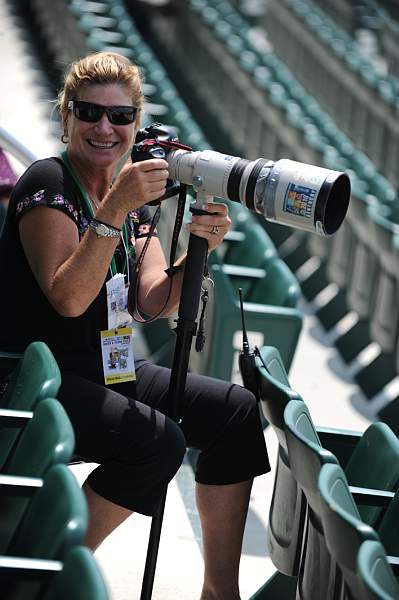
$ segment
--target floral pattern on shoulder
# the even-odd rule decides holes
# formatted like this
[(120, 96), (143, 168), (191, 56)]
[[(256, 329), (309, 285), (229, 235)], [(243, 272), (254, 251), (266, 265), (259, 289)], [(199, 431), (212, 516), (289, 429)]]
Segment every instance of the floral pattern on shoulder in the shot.
[(57, 193), (50, 195), (44, 188), (18, 202), (16, 206), (16, 216), (20, 215), (23, 212), (39, 205), (43, 205), (59, 209), (71, 216), (77, 225), (80, 237), (82, 236), (87, 229), (90, 221), (81, 211), (76, 209), (74, 205), (66, 198), (61, 194)]
[(78, 212), (70, 201), (60, 194), (55, 194), (51, 197), (48, 197), (46, 190), (42, 189), (18, 202), (16, 206), (16, 215), (20, 214), (24, 210), (39, 205), (45, 205), (57, 208), (65, 208), (73, 217), (77, 222), (79, 216)]

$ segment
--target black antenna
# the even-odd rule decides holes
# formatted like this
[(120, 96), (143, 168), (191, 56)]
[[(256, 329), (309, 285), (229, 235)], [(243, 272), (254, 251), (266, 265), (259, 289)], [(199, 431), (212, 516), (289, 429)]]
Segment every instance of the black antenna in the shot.
[(240, 309), (242, 326), (243, 336), (243, 352), (246, 356), (250, 354), (250, 348), (247, 335), (245, 323), (243, 304), (243, 299), (242, 288), (238, 288), (240, 303)]

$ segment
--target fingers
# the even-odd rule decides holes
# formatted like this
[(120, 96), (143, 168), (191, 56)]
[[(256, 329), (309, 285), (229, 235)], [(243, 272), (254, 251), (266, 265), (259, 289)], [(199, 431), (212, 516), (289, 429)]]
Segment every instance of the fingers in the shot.
[(217, 203), (213, 203), (203, 206), (203, 210), (210, 210), (213, 214), (205, 215), (193, 215), (192, 222), (187, 225), (187, 229), (192, 233), (208, 240), (208, 248), (211, 250), (215, 248), (222, 243), (224, 237), (231, 226), (231, 221), (228, 215), (228, 209), (225, 204)]
[(144, 172), (156, 170), (163, 170), (168, 169), (168, 164), (166, 160), (162, 159), (148, 159), (140, 162), (132, 163), (139, 169)]
[(129, 203), (129, 211), (149, 202), (156, 200), (164, 195), (169, 174), (168, 167), (168, 163), (162, 159), (151, 159), (143, 161), (129, 164), (124, 166), (117, 179), (114, 192), (118, 191), (119, 200), (124, 199)]

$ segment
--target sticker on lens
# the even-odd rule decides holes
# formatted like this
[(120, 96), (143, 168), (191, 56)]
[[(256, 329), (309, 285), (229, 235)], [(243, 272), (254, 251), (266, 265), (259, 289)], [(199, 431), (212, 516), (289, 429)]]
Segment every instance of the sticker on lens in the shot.
[(314, 204), (317, 194), (317, 190), (312, 188), (307, 187), (290, 183), (287, 188), (284, 200), (283, 209), (285, 212), (302, 217), (311, 219), (313, 216), (313, 210)]

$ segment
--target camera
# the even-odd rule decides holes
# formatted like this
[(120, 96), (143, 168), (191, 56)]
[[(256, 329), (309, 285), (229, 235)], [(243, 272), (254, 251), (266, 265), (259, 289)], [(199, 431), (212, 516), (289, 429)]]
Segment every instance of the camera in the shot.
[(165, 196), (154, 203), (176, 194), (179, 187), (179, 182), (192, 186), (197, 193), (231, 200), (240, 203), (251, 211), (263, 215), (266, 220), (328, 236), (333, 235), (343, 222), (349, 206), (351, 187), (348, 174), (286, 159), (274, 160), (261, 158), (250, 160), (220, 153), (212, 150), (194, 151), (180, 142), (173, 128), (159, 123), (154, 123), (138, 131), (131, 155), (133, 161), (151, 158), (163, 158), (168, 161), (170, 177)]
[[(171, 143), (178, 143), (177, 135), (174, 129), (165, 125), (158, 123), (153, 123), (147, 127), (139, 130), (136, 135), (135, 143), (132, 148), (131, 155), (132, 162), (137, 162), (154, 158), (159, 158), (167, 160), (167, 154)], [(163, 197), (148, 203), (149, 205), (154, 206), (158, 205), (162, 201), (179, 193), (180, 187), (179, 182), (168, 179), (165, 193)]]

